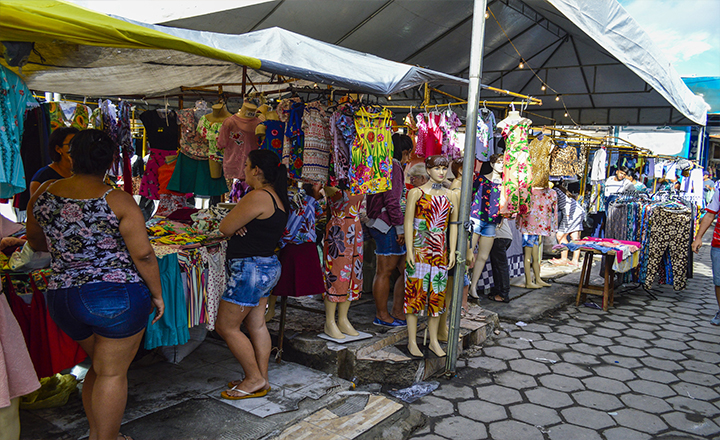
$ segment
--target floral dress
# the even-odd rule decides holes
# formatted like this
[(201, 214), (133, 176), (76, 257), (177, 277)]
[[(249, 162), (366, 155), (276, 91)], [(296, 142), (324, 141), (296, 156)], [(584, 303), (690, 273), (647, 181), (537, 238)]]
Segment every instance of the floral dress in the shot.
[(555, 191), (548, 188), (532, 188), (532, 207), (527, 214), (518, 216), (516, 224), (518, 229), (521, 233), (531, 235), (549, 236), (558, 231), (558, 197)]
[(506, 140), (506, 147), (504, 157), (503, 182), (500, 197), (500, 215), (509, 216), (516, 214), (525, 215), (530, 208), (531, 200), (531, 189), (533, 181), (527, 134), (531, 121), (525, 117), (511, 125), (503, 122), (497, 125), (502, 126), (502, 133)]
[(327, 290), (324, 298), (333, 302), (353, 301), (360, 298), (363, 279), (363, 234), (359, 216), (360, 206), (364, 198), (362, 195), (348, 195), (346, 191), (341, 191), (328, 201), (331, 217), (327, 225), (324, 248), (325, 281)]
[(271, 151), (278, 155), (280, 159), (283, 155), (283, 142), (285, 125), (282, 121), (269, 120), (260, 123), (266, 127), (265, 136), (263, 142), (259, 147), (259, 149), (266, 149)]
[(375, 194), (387, 191), (392, 188), (391, 176), (393, 148), (391, 138), (392, 134), (391, 127), (392, 113), (386, 109), (379, 113), (371, 113), (362, 107), (356, 114), (355, 123), (357, 134), (352, 147), (349, 175), (350, 190), (352, 194)]
[(497, 224), (501, 222), (502, 218), (499, 214), (500, 184), (493, 182), (484, 175), (480, 175), (479, 180), (480, 184), (473, 200), (470, 211), (470, 217), (486, 223)]
[(199, 119), (196, 129), (197, 133), (207, 140), (208, 146), (207, 158), (208, 158), (217, 162), (222, 162), (223, 156), (223, 152), (217, 148), (220, 128), (222, 127), (222, 122), (210, 122), (205, 115)]
[(444, 312), (446, 290), (448, 275), (448, 258), (446, 246), (446, 235), (452, 203), (447, 195), (431, 195), (423, 193), (416, 203), (415, 210), (413, 241), (413, 247), (415, 263), (414, 268), (406, 264), (405, 275), (405, 296), (404, 309), (406, 314), (419, 314), (424, 315), (427, 309), (428, 316), (436, 317)]

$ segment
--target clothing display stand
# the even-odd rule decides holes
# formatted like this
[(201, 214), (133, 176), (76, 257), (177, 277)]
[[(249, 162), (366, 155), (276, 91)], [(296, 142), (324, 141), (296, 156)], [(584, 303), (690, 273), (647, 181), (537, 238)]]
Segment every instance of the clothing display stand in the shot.
[(609, 306), (612, 306), (614, 301), (614, 289), (615, 273), (613, 269), (613, 265), (616, 253), (615, 251), (608, 251), (605, 258), (604, 283), (603, 287), (592, 285), (589, 282), (594, 255), (596, 251), (593, 249), (580, 248), (585, 253), (576, 300), (576, 307), (585, 302), (588, 294), (598, 295), (603, 297), (603, 302), (602, 307), (604, 311), (608, 311)]

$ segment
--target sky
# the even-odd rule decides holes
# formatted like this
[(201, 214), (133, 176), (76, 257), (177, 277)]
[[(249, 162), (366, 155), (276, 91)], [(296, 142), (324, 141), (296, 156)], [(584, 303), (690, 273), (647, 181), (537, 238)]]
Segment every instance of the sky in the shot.
[(685, 77), (698, 76), (720, 76), (720, 0), (619, 0), (622, 5), (646, 32), (653, 38), (681, 76)]

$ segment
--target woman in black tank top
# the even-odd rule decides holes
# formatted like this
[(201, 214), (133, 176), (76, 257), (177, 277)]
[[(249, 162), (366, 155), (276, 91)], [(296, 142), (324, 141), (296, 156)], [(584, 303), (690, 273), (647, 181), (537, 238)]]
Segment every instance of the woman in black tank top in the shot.
[[(221, 393), (221, 397), (232, 400), (265, 396), (270, 389), (268, 374), (268, 365), (271, 348), (271, 341), (264, 319), (267, 298), (280, 277), (280, 264), (274, 252), (286, 226), (289, 203), (287, 192), (287, 170), (276, 154), (268, 150), (255, 150), (250, 152), (245, 165), (246, 182), (253, 188), (220, 223), (220, 231), (226, 236), (231, 236), (227, 251), (228, 282), (219, 307), (216, 329), (240, 363), (245, 373), (245, 379), (228, 382), (228, 390)], [(249, 338), (239, 329), (243, 321), (248, 331)]]

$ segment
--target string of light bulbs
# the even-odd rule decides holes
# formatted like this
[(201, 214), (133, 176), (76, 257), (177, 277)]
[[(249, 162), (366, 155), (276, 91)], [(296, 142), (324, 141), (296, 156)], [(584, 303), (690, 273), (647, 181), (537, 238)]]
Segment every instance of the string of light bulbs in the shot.
[(552, 92), (556, 94), (555, 99), (556, 102), (561, 102), (565, 111), (564, 116), (569, 117), (574, 126), (579, 126), (570, 113), (564, 101), (564, 99), (560, 93), (544, 81), (537, 73), (527, 62), (522, 55), (495, 15), (492, 10), (488, 7), (485, 14), (486, 20), (491, 15), (519, 57), (520, 61), (518, 67), (520, 69), (528, 68), (541, 83), (541, 91), (545, 91), (549, 88)]

